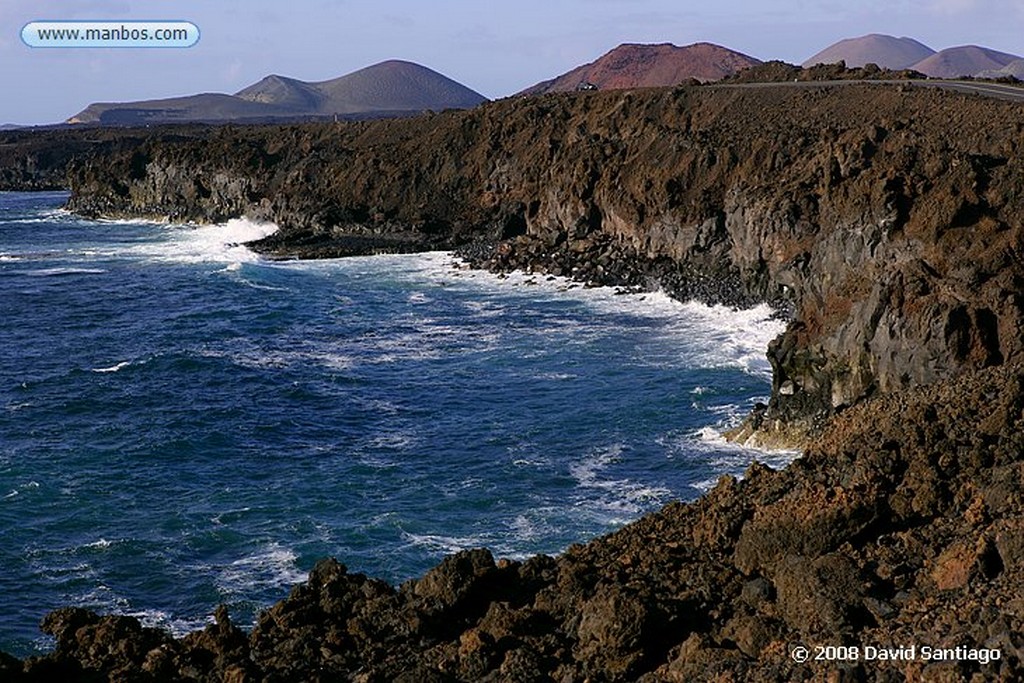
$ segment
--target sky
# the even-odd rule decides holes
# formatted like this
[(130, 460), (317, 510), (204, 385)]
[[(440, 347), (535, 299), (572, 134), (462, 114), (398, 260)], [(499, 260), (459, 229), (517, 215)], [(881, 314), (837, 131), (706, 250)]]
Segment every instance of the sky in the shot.
[[(0, 0), (0, 123), (47, 124), (65, 120), (93, 102), (139, 100), (207, 92), (235, 92), (273, 73), (309, 81), (328, 80), (387, 59), (404, 59), (425, 65), (491, 98), (503, 97), (593, 60), (622, 42), (689, 44), (702, 41), (713, 42), (764, 60), (780, 59), (797, 64), (840, 39), (874, 33), (912, 37), (936, 49), (972, 43), (1015, 54), (1024, 54), (1024, 0), (583, 0), (139, 0)], [(179, 49), (76, 48), (66, 49), (30, 48), (21, 41), (21, 28), (35, 20), (184, 20), (199, 26), (201, 38), (194, 47)]]

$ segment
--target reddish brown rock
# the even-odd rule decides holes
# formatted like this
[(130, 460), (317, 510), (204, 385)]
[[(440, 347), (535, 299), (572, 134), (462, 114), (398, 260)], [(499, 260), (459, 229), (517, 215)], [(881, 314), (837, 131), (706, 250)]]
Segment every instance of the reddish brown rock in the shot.
[(682, 47), (667, 43), (663, 44), (622, 44), (593, 62), (579, 67), (557, 77), (526, 89), (520, 95), (537, 95), (554, 92), (566, 92), (590, 88), (601, 90), (673, 86), (688, 83), (691, 79), (701, 82), (715, 81), (761, 63), (759, 59), (710, 43), (698, 43)]

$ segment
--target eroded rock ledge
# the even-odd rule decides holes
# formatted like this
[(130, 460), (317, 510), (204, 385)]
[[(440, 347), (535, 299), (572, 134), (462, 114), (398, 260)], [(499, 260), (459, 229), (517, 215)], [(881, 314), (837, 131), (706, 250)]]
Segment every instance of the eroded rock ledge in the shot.
[(775, 373), (771, 402), (758, 426), (800, 432), (821, 426), (830, 415), (867, 397), (1021, 359), (1024, 186), (1024, 109), (1014, 104), (897, 84), (789, 88), (784, 85), (590, 93), (501, 101), (474, 110), (402, 120), (350, 124), (159, 133), (130, 152), (107, 154), (71, 168), (72, 210), (98, 216), (155, 216), (209, 223), (243, 215), (279, 223), (283, 231), (255, 245), (271, 255), (309, 257), (461, 247), (476, 263), (493, 268), (523, 267), (606, 283), (669, 287), (679, 295), (738, 304), (756, 301), (788, 302), (794, 315), (787, 331), (768, 350)]

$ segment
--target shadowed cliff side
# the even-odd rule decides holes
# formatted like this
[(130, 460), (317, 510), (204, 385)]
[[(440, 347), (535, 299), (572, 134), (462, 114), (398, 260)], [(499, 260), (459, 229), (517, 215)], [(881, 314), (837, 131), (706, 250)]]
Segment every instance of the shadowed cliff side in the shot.
[(501, 101), (474, 110), (398, 121), (268, 128), (222, 128), (188, 141), (157, 134), (134, 151), (97, 158), (71, 168), (72, 210), (95, 216), (157, 216), (208, 223), (243, 215), (277, 222), (283, 229), (255, 247), (280, 256), (313, 257), (459, 247), (478, 265), (570, 274), (596, 282), (648, 286), (660, 283), (678, 295), (734, 303), (790, 300), (794, 319), (768, 352), (775, 371), (770, 407), (750, 424), (763, 435), (791, 435), (820, 427), (828, 416), (867, 397), (1022, 359), (1024, 170), (1020, 156), (1024, 110), (1012, 104), (895, 84), (812, 87), (761, 86), (585, 93)]

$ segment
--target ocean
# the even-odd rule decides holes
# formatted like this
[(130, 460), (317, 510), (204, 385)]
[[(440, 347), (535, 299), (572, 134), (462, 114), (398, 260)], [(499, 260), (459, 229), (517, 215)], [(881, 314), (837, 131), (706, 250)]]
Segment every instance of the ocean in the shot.
[(467, 269), (451, 254), (386, 255), (325, 261), (268, 261), (239, 244), (275, 229), (243, 220), (202, 228), (138, 221), (89, 221), (62, 211), (63, 193), (0, 193), (0, 604), (0, 649), (22, 657), (53, 646), (37, 629), (45, 612), (68, 604), (137, 617), (178, 634), (207, 624), (216, 605), (226, 602), (236, 623), (251, 626), (258, 610), (281, 598), (323, 557), (334, 556), (353, 570), (398, 583), (423, 573), (451, 551), (484, 546), (500, 558), (552, 554), (621, 526), (673, 500), (693, 500), (725, 474), (739, 475), (754, 459), (782, 467), (793, 454), (758, 452), (728, 444), (719, 435), (770, 393), (770, 370), (763, 351), (784, 326), (766, 306), (744, 311), (674, 301), (662, 293), (625, 294), (534, 274), (497, 275)]

